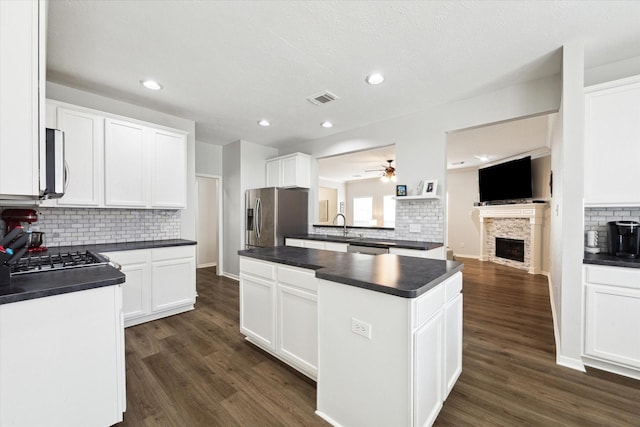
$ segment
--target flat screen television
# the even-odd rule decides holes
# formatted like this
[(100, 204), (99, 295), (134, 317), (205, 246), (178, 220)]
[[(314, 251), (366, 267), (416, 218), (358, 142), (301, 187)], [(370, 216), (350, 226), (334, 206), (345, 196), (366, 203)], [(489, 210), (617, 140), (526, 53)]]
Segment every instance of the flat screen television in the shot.
[(526, 199), (532, 198), (531, 156), (479, 169), (479, 190), (480, 202), (509, 201), (509, 200)]

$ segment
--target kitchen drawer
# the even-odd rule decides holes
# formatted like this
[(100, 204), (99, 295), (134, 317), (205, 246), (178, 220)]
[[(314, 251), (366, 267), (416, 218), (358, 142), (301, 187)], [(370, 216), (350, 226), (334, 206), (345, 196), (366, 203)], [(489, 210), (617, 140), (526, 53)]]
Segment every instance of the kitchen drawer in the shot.
[(109, 259), (122, 265), (145, 263), (149, 261), (149, 250), (131, 250), (129, 251), (124, 251), (110, 252), (102, 253), (102, 255), (107, 256)]
[(446, 280), (444, 284), (445, 286), (445, 301), (448, 301), (457, 296), (461, 292), (462, 288), (462, 273), (456, 273), (455, 275)]
[(420, 326), (441, 310), (445, 301), (445, 285), (444, 283), (437, 286), (413, 301), (414, 308), (413, 313), (413, 327), (417, 328)]
[(181, 258), (195, 257), (195, 245), (190, 245), (188, 246), (178, 246), (172, 247), (158, 248), (152, 249), (152, 261), (158, 261), (171, 260)]
[(304, 240), (299, 239), (295, 239), (287, 238), (286, 241), (286, 246), (299, 247), (304, 247)]
[(587, 283), (616, 286), (636, 289), (640, 289), (640, 269), (635, 269), (631, 268), (589, 265), (585, 265), (584, 268), (585, 276), (585, 280)]
[(317, 294), (317, 281), (314, 271), (304, 269), (289, 267), (278, 266), (277, 269), (278, 279), (278, 283), (286, 284), (307, 290)]
[(325, 249), (337, 252), (347, 252), (348, 245), (347, 243), (329, 242), (325, 242)]
[(240, 260), (240, 270), (242, 273), (249, 274), (255, 276), (264, 278), (271, 281), (275, 281), (275, 274), (276, 270), (275, 265), (270, 263), (258, 261), (241, 257)]

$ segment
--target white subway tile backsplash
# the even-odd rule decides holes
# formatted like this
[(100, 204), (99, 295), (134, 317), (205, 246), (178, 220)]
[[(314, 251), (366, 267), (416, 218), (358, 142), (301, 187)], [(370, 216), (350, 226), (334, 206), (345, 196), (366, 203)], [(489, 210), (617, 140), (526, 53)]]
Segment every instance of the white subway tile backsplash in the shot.
[[(350, 229), (351, 234), (361, 234), (366, 238), (373, 238), (403, 240), (415, 241), (444, 242), (444, 211), (443, 202), (439, 199), (420, 199), (416, 200), (397, 201), (396, 206), (396, 219), (395, 230), (386, 230), (364, 229), (355, 231)], [(333, 235), (337, 236), (342, 235), (342, 229), (332, 228), (316, 227), (310, 226), (310, 233)], [(409, 232), (409, 226), (413, 224), (420, 225), (420, 233)]]
[(636, 221), (640, 222), (640, 207), (633, 207), (621, 209), (620, 207), (601, 208), (603, 207), (586, 207), (584, 213), (585, 245), (586, 243), (586, 231), (598, 231), (598, 246), (602, 252), (607, 252), (607, 242), (608, 236), (607, 223), (613, 221), (618, 221), (622, 220), (631, 221)]
[[(56, 208), (39, 208), (38, 213), (38, 222), (33, 225), (46, 234), (44, 244), (51, 247), (56, 246), (126, 242), (152, 240), (180, 239), (181, 235), (181, 212), (176, 210), (146, 210), (112, 209)], [(0, 230), (4, 231), (4, 223), (0, 220)]]

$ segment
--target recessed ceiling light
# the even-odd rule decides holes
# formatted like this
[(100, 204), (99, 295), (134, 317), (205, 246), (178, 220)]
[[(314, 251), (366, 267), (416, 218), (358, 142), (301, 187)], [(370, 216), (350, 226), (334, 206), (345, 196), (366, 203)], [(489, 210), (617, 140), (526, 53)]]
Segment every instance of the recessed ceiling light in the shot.
[(152, 90), (160, 90), (164, 87), (157, 82), (153, 80), (141, 80), (140, 83), (146, 88)]
[(488, 162), (489, 160), (489, 156), (485, 155), (474, 155), (474, 157), (482, 162)]
[(369, 75), (366, 77), (366, 82), (372, 85), (376, 85), (381, 83), (384, 81), (384, 77), (382, 74), (378, 73), (374, 73)]
[(333, 127), (333, 124), (332, 123), (328, 121), (325, 121), (321, 123), (321, 126), (325, 128), (329, 128)]
[(263, 120), (258, 121), (258, 123), (260, 126), (267, 127), (271, 125), (271, 122), (265, 119), (261, 119)]

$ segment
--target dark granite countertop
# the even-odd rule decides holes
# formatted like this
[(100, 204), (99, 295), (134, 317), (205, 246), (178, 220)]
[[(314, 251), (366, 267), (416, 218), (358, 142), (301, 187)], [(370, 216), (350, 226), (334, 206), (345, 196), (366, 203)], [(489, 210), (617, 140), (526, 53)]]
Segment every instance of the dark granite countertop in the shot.
[(401, 240), (385, 239), (369, 238), (347, 237), (318, 234), (299, 234), (285, 236), (285, 238), (312, 240), (326, 241), (352, 244), (362, 246), (373, 247), (392, 248), (390, 247), (419, 250), (429, 250), (444, 246), (443, 243), (434, 242)]
[(238, 255), (304, 268), (316, 270), (316, 277), (336, 282), (406, 298), (414, 298), (420, 296), (463, 268), (463, 264), (459, 262), (384, 254), (375, 256), (363, 254), (348, 253), (293, 247), (282, 246), (269, 248), (256, 248), (238, 251)]
[(42, 252), (43, 254), (67, 251), (80, 251), (89, 250), (97, 253), (123, 251), (134, 250), (179, 246), (196, 245), (196, 241), (181, 239), (169, 239), (167, 240), (140, 241), (85, 245), (79, 245), (56, 247), (49, 247), (48, 251)]
[(7, 286), (0, 286), (0, 304), (4, 304), (73, 292), (120, 284), (125, 282), (125, 274), (108, 265), (98, 265), (54, 271), (49, 271), (16, 275), (11, 277), (11, 284)]
[(586, 264), (602, 265), (607, 266), (621, 267), (634, 268), (640, 268), (640, 259), (624, 258), (617, 257), (612, 255), (602, 253), (598, 254), (586, 253), (584, 253), (583, 263)]
[[(113, 267), (106, 265), (99, 265), (52, 271), (37, 272), (17, 275), (12, 275), (10, 285), (0, 286), (0, 304), (4, 304), (66, 293), (119, 284), (125, 282), (125, 275)], [(181, 239), (172, 239), (170, 240), (140, 241), (135, 242), (49, 247), (47, 251), (39, 252), (34, 255), (56, 254), (60, 252), (79, 251), (89, 250), (97, 253), (169, 247), (191, 245), (198, 244), (194, 241)]]

